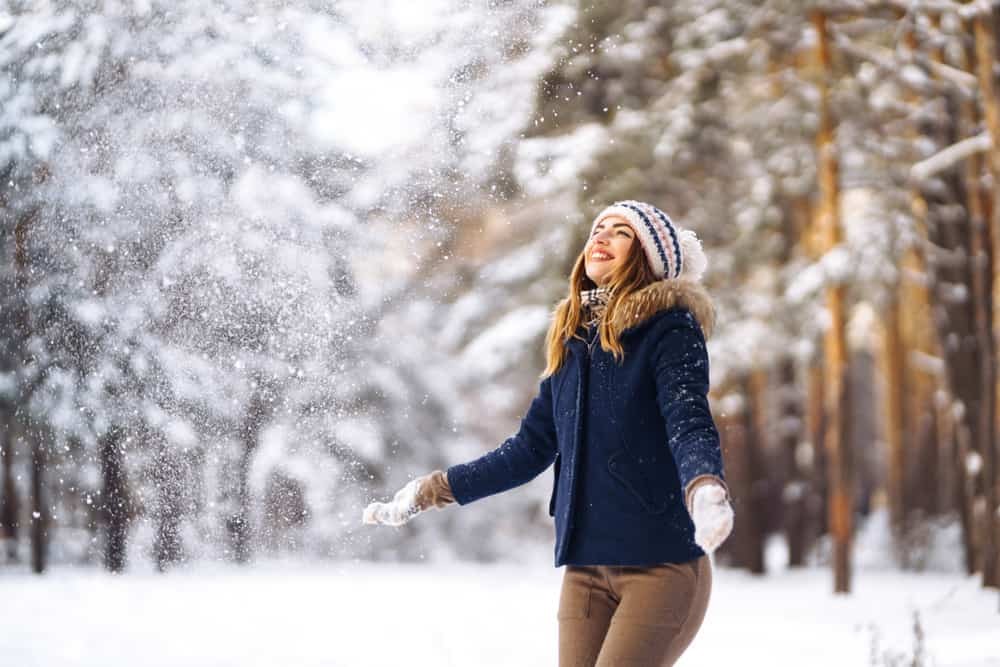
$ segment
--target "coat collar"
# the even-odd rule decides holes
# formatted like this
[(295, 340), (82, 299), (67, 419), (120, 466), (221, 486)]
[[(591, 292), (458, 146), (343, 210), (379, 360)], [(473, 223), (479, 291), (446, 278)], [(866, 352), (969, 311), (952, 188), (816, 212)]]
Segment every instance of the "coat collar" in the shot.
[(660, 280), (633, 292), (625, 297), (619, 307), (611, 314), (613, 329), (623, 332), (641, 325), (655, 314), (676, 308), (689, 310), (701, 327), (705, 338), (710, 337), (715, 324), (715, 312), (713, 303), (706, 289), (701, 283), (688, 279), (677, 278)]
[[(689, 279), (677, 278), (656, 281), (627, 295), (613, 313), (605, 313), (612, 318), (612, 328), (624, 335), (639, 327), (656, 314), (676, 308), (686, 309), (691, 313), (699, 324), (706, 339), (710, 336), (715, 324), (715, 310), (710, 296), (702, 284)], [(571, 348), (575, 342), (584, 345), (579, 339), (570, 339)], [(565, 297), (559, 305), (569, 300)]]

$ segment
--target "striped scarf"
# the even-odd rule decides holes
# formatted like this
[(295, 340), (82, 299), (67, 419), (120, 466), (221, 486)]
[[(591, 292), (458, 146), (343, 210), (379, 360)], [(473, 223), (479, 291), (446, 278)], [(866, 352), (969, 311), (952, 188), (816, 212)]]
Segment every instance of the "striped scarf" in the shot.
[(610, 297), (610, 290), (606, 287), (598, 287), (593, 289), (583, 290), (580, 293), (585, 324), (589, 327), (597, 324), (603, 315), (605, 308)]

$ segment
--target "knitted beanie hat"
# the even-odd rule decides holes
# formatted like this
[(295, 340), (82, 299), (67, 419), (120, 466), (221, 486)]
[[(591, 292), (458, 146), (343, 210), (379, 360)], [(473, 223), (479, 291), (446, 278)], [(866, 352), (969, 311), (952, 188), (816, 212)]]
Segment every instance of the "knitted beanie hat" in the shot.
[(611, 216), (619, 216), (629, 223), (640, 243), (651, 268), (658, 279), (685, 278), (696, 281), (700, 280), (707, 266), (707, 260), (699, 240), (693, 231), (679, 228), (663, 211), (650, 204), (633, 200), (615, 202), (599, 213), (592, 224), (591, 235), (599, 222)]

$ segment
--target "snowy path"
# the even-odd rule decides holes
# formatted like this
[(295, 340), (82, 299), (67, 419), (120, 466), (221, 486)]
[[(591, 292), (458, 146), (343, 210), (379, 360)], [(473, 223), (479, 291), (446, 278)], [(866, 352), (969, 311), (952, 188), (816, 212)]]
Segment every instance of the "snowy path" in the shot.
[[(328, 667), (469, 665), (474, 667), (555, 665), (556, 607), (561, 570), (544, 566), (317, 564), (268, 564), (249, 570), (207, 565), (161, 577), (151, 573), (112, 577), (95, 571), (60, 569), (41, 579), (0, 570), (0, 664), (11, 667), (116, 666), (263, 666)], [(912, 609), (919, 609), (931, 665), (957, 667), (1000, 667), (1000, 621), (996, 595), (981, 591), (974, 580), (951, 576), (861, 572), (856, 576), (856, 595), (836, 598), (828, 594), (829, 574), (818, 570), (755, 579), (736, 571), (717, 571), (713, 598), (704, 627), (680, 665), (858, 666), (871, 664), (871, 623), (877, 625), (882, 649), (899, 653), (912, 650)]]

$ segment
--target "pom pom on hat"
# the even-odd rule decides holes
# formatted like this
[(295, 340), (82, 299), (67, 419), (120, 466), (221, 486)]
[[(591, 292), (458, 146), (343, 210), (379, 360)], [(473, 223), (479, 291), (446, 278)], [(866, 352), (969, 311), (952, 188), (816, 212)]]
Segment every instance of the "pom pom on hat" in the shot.
[(707, 259), (697, 235), (691, 230), (679, 228), (663, 211), (648, 203), (632, 200), (624, 200), (612, 204), (599, 213), (593, 221), (591, 233), (599, 222), (610, 216), (619, 216), (628, 222), (635, 232), (653, 272), (660, 279), (683, 278), (699, 281), (707, 268)]
[(679, 231), (681, 251), (683, 259), (683, 266), (680, 277), (688, 278), (699, 282), (707, 269), (708, 260), (699, 239), (693, 230), (684, 229)]

